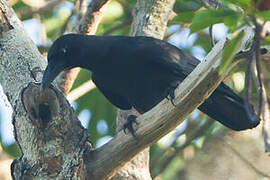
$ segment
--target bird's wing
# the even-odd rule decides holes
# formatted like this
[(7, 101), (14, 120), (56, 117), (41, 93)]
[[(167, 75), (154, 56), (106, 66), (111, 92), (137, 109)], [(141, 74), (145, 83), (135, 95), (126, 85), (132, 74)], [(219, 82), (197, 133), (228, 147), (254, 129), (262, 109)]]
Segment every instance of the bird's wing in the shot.
[(153, 65), (160, 66), (166, 71), (171, 73), (181, 81), (183, 81), (195, 68), (200, 62), (200, 61), (193, 57), (187, 54), (180, 50), (175, 51), (177, 52), (173, 51), (167, 52), (166, 54), (159, 56), (154, 57), (156, 58), (152, 58), (153, 62)]
[(111, 91), (111, 90), (104, 88), (104, 83), (100, 77), (94, 73), (92, 73), (92, 79), (94, 83), (95, 83), (97, 87), (108, 100), (114, 105), (123, 110), (127, 110), (132, 108), (132, 107), (128, 101), (127, 99), (120, 95)]
[(147, 57), (146, 59), (150, 60), (153, 65), (157, 65), (161, 67), (165, 70), (168, 71), (172, 72), (175, 76), (180, 77), (180, 80), (182, 80), (190, 74), (200, 62), (199, 60), (178, 48), (166, 42), (151, 38), (147, 37), (142, 37), (141, 36), (142, 43), (140, 43), (139, 49), (142, 56)]

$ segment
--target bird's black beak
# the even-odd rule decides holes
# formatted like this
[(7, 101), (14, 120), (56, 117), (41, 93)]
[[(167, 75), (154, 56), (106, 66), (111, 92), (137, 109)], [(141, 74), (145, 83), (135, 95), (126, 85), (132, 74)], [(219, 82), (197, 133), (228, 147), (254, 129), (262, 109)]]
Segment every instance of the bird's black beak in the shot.
[(44, 72), (42, 80), (42, 88), (44, 89), (48, 87), (49, 87), (49, 86), (54, 80), (61, 71), (62, 71), (61, 66), (58, 65), (53, 63), (49, 63)]

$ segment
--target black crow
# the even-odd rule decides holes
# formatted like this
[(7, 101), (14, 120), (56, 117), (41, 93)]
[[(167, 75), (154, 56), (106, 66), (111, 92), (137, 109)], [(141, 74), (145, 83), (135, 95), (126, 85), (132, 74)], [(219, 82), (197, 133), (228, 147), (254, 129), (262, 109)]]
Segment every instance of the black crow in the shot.
[[(168, 43), (164, 41), (149, 37), (138, 36), (134, 37), (122, 36), (92, 36), (77, 34), (69, 34), (61, 37), (54, 42), (48, 53), (48, 65), (43, 76), (42, 85), (44, 89), (52, 82), (61, 71), (76, 67), (81, 67), (92, 71), (92, 80), (107, 99), (114, 105), (123, 110), (127, 110), (133, 107), (140, 113), (144, 113), (152, 108), (165, 98), (174, 99), (174, 90), (193, 70), (200, 62), (199, 60)], [(212, 94), (198, 109), (224, 125), (234, 130), (243, 130), (255, 127), (259, 124), (259, 121), (250, 121), (246, 114), (242, 98), (236, 94), (222, 82)]]

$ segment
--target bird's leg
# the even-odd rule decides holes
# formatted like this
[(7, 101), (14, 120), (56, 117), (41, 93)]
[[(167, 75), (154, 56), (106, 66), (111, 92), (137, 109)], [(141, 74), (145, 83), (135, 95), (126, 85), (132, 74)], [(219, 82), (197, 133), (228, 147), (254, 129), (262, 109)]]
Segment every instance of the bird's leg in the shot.
[(178, 82), (173, 82), (175, 83), (171, 83), (170, 86), (169, 85), (167, 92), (168, 90), (168, 96), (165, 98), (171, 101), (172, 105), (176, 107), (176, 106), (173, 100), (174, 100), (175, 96), (175, 89), (177, 88), (178, 84)]
[(136, 136), (135, 131), (133, 127), (133, 123), (139, 124), (138, 123), (136, 120), (137, 116), (133, 115), (129, 115), (127, 118), (127, 122), (124, 124), (122, 129), (123, 129), (126, 134), (126, 129), (128, 129), (130, 133), (131, 133), (134, 138), (136, 138)]
[[(172, 105), (176, 107), (176, 106), (173, 100), (174, 100), (175, 96), (174, 91), (174, 89), (171, 89), (169, 92), (169, 94), (167, 98), (170, 100), (172, 104)], [(168, 98), (168, 97), (169, 97), (170, 98)]]

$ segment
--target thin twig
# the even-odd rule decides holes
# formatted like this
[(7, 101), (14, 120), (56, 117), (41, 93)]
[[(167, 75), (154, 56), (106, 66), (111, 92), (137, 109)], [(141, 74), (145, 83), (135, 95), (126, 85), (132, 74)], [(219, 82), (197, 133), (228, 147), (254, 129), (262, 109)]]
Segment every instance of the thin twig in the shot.
[(249, 102), (249, 98), (250, 76), (252, 62), (254, 58), (256, 42), (256, 40), (252, 42), (251, 48), (249, 52), (247, 67), (245, 76), (245, 80), (244, 97), (244, 107), (248, 117), (250, 121), (254, 121), (255, 117), (253, 113), (251, 113), (251, 109), (249, 108), (251, 108)]
[[(266, 152), (270, 152), (270, 118), (269, 105), (267, 99), (267, 93), (263, 83), (262, 90), (262, 113), (263, 125), (262, 134), (264, 139), (265, 149)], [(263, 74), (262, 77), (263, 79)]]
[(213, 25), (210, 25), (209, 29), (209, 33), (211, 45), (212, 48), (215, 44), (215, 42), (213, 34)]
[(267, 100), (267, 95), (263, 81), (263, 74), (261, 70), (261, 66), (260, 49), (259, 50), (260, 45), (260, 41), (259, 40), (261, 32), (261, 26), (257, 25), (256, 24), (257, 33), (258, 45), (256, 49), (256, 62), (253, 74), (254, 74), (256, 78), (258, 83), (257, 88), (258, 86), (257, 90), (259, 95), (258, 106), (258, 114), (261, 114), (261, 116), (263, 120), (263, 125), (262, 134), (264, 139), (265, 149), (266, 152), (270, 152), (270, 121), (269, 106)]
[[(264, 77), (262, 72), (258, 72), (258, 77), (261, 79), (262, 83), (262, 114), (263, 124), (262, 133), (264, 140), (265, 150), (266, 152), (270, 152), (270, 114), (268, 101), (267, 94), (264, 82)], [(269, 28), (269, 23), (264, 23), (262, 29), (267, 29), (268, 26)], [(258, 66), (261, 70), (261, 62), (262, 58), (260, 58), (258, 62)], [(266, 33), (264, 32), (263, 34), (265, 35)], [(267, 50), (266, 51), (267, 53)]]
[[(266, 92), (264, 83), (263, 83), (262, 84), (262, 111), (261, 115), (263, 122), (262, 134), (264, 139), (265, 149), (266, 152), (270, 152), (270, 143), (269, 139), (270, 135), (270, 123), (269, 125), (270, 116), (269, 107), (267, 98), (267, 94)], [(257, 70), (255, 65), (254, 67), (253, 65), (253, 71), (252, 71), (255, 82), (257, 83), (256, 86), (259, 86), (259, 83), (257, 77), (260, 76), (262, 82), (264, 82), (263, 73), (262, 73), (259, 75)]]
[[(270, 117), (269, 106), (267, 100), (267, 95), (263, 82), (263, 75), (261, 71), (261, 60), (260, 55), (261, 51), (260, 46), (260, 40), (262, 27), (258, 24), (257, 23), (255, 19), (253, 19), (253, 21), (255, 25), (255, 34), (253, 44), (252, 43), (250, 54), (248, 58), (248, 64), (246, 72), (246, 76), (245, 83), (246, 81), (245, 90), (245, 109), (251, 121), (256, 121), (260, 120), (260, 117), (262, 114), (263, 124), (262, 134), (264, 138), (265, 150), (266, 152), (270, 152)], [(249, 89), (250, 73), (251, 69), (254, 76), (255, 81), (257, 89), (258, 99), (257, 115), (256, 116), (251, 113), (249, 106)], [(255, 63), (252, 63), (254, 58), (255, 56)], [(253, 66), (253, 69), (250, 68)]]
[[(255, 19), (252, 21), (254, 22), (256, 27), (255, 30), (255, 34), (253, 44), (252, 42), (250, 53), (248, 57), (248, 61), (246, 73), (245, 82), (246, 83), (244, 93), (246, 94), (244, 95), (245, 99), (244, 104), (246, 112), (251, 122), (252, 121), (258, 121), (260, 118), (261, 113), (262, 109), (262, 81), (260, 75), (261, 75), (260, 60), (260, 37), (261, 27), (257, 24)], [(257, 115), (253, 113), (251, 109), (250, 110), (249, 99), (250, 77), (250, 76), (251, 69), (254, 59), (256, 63), (257, 78), (258, 82), (257, 92), (258, 94), (258, 100)]]
[(77, 99), (85, 94), (90, 91), (96, 88), (96, 87), (92, 80), (90, 80), (86, 82), (81, 85), (77, 88), (73, 90), (69, 93), (68, 93), (66, 97), (68, 101), (69, 100), (71, 102), (77, 100)]
[(260, 61), (260, 38), (261, 28), (256, 22), (255, 35), (255, 41), (258, 41), (256, 42), (255, 51), (255, 57), (256, 67), (258, 83), (257, 91), (258, 95), (258, 102), (257, 115), (256, 120), (259, 120), (261, 114), (262, 108), (262, 98), (263, 100), (262, 93), (262, 77)]

